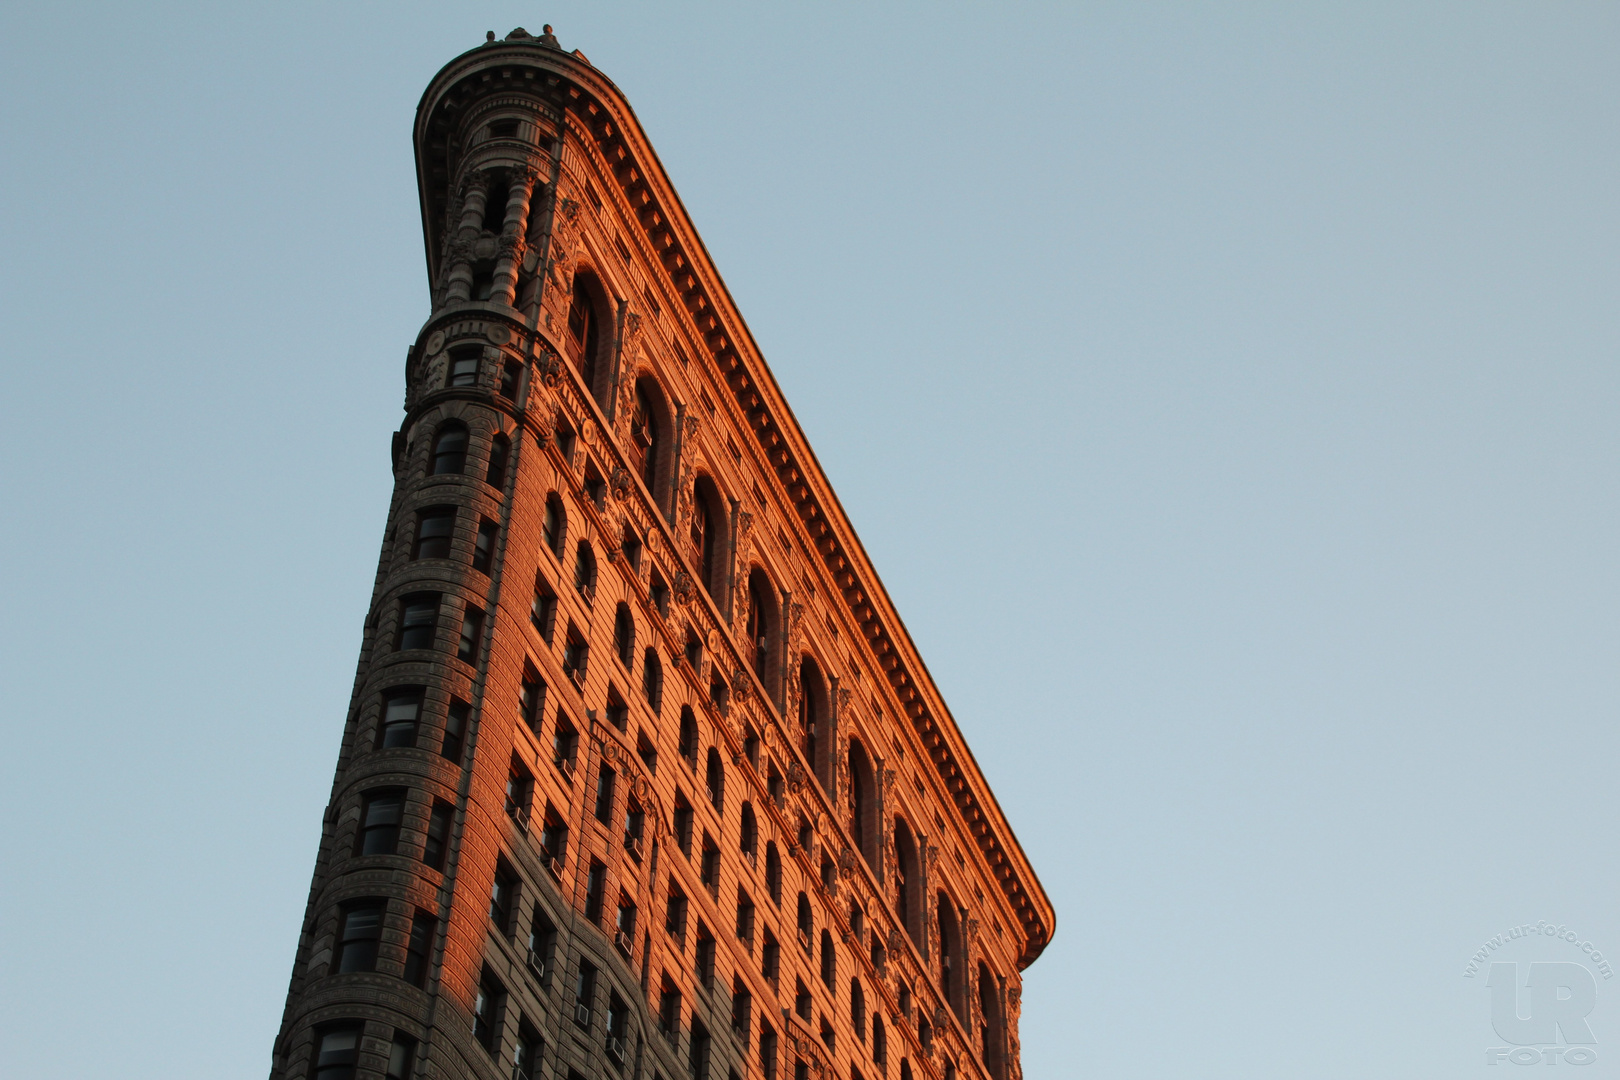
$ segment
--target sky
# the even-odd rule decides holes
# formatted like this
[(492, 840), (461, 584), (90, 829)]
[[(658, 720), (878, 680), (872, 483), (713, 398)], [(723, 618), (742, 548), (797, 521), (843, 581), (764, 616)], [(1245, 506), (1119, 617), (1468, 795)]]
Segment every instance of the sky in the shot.
[[(1620, 989), (1592, 954), (1620, 955), (1616, 811), (1620, 365), (1620, 8), (1601, 4), (504, 4), (24, 5), (10, 0), (0, 41), (0, 328), (4, 333), (0, 564), (12, 567), (1, 624), (0, 1074), (42, 1080), (93, 1075), (219, 1080), (267, 1073), (349, 694), (390, 491), (389, 444), (403, 407), (403, 359), (429, 309), (410, 134), (419, 94), (441, 64), (495, 32), (550, 23), (626, 92), (1058, 911), (1055, 940), (1025, 976), (1022, 1067), (1033, 1078), (1483, 1078), (1551, 1070), (1620, 1078)], [(1590, 1042), (1533, 1065), (1492, 1019), (1490, 962), (1591, 981)], [(1560, 1009), (1520, 989), (1520, 1017)]]

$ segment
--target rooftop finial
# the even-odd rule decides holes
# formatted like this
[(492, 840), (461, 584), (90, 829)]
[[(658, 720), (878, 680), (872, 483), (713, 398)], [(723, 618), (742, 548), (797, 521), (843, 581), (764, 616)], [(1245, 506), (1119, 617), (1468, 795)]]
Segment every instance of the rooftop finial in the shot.
[(542, 33), (539, 37), (539, 41), (541, 45), (561, 50), (560, 45), (554, 33), (550, 24), (544, 24)]
[(486, 32), (486, 43), (493, 43), (495, 39), (495, 33), (492, 29)]

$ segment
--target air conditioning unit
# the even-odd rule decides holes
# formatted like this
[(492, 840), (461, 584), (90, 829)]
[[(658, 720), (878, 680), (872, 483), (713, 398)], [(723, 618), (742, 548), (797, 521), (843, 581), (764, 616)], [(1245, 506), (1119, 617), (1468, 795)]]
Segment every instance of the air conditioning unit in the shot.
[(574, 762), (572, 758), (562, 757), (557, 757), (554, 761), (556, 767), (566, 778), (571, 780), (574, 768)]
[(541, 849), (541, 862), (554, 877), (560, 881), (562, 876), (563, 861), (560, 856), (554, 855), (547, 850)]
[(507, 812), (521, 831), (527, 834), (530, 816), (529, 808), (509, 801), (506, 808)]
[(545, 983), (547, 973), (544, 961), (532, 948), (527, 955), (527, 965), (530, 971), (539, 982)]
[(513, 1080), (533, 1080), (532, 1074), (528, 1071), (526, 1066), (520, 1064), (514, 1066), (513, 1075)]
[(624, 837), (624, 848), (638, 863), (642, 861), (643, 853), (642, 839), (627, 832)]
[(589, 1028), (591, 1020), (591, 1011), (588, 1005), (581, 1001), (577, 1001), (574, 1012), (574, 1019), (577, 1025)]
[(614, 939), (615, 944), (627, 959), (631, 956), (633, 948), (633, 941), (630, 935), (623, 930), (616, 930)]
[(625, 1049), (623, 1037), (609, 1036), (606, 1041), (606, 1050), (613, 1059), (620, 1064), (624, 1063)]

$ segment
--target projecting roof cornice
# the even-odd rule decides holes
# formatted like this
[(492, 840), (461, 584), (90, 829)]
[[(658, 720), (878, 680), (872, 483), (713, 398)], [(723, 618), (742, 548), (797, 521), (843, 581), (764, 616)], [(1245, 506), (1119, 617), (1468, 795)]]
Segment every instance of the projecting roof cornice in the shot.
[(867, 649), (932, 760), (936, 772), (1022, 925), (1021, 964), (1031, 963), (1051, 940), (1055, 912), (882, 584), (627, 100), (610, 80), (581, 57), (527, 38), (490, 42), (451, 61), (431, 83), (418, 108), (415, 137), (430, 280), (436, 280), (452, 178), (443, 152), (465, 110), (493, 95), (515, 93), (544, 102), (577, 130), (589, 133), (617, 181), (716, 368), (732, 393), (866, 642)]

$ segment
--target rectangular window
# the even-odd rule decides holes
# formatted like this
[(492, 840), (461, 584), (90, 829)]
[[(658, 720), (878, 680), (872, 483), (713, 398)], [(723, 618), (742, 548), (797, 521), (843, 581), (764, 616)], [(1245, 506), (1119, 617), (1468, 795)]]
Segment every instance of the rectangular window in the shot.
[(516, 905), (516, 897), (519, 878), (503, 858), (498, 861), (492, 883), (489, 917), (501, 933), (506, 934), (511, 932), (511, 921)]
[(437, 918), (418, 909), (413, 916), (403, 976), (408, 983), (419, 988), (425, 986)]
[(370, 972), (375, 970), (385, 904), (380, 900), (361, 900), (346, 905), (341, 909), (335, 973)]
[(777, 1072), (777, 1036), (774, 1030), (767, 1024), (762, 1023), (761, 1033), (759, 1041), (760, 1061), (765, 1080), (776, 1080)]
[[(501, 395), (511, 399), (516, 399), (522, 368), (517, 362), (509, 361), (503, 365), (500, 389)], [(515, 120), (513, 126), (515, 134)]]
[(513, 1057), (513, 1080), (537, 1080), (540, 1074), (539, 1063), (543, 1047), (543, 1039), (528, 1023), (520, 1023), (518, 1036)]
[(384, 696), (382, 708), (382, 719), (378, 729), (377, 749), (414, 747), (423, 698), (423, 690), (419, 687), (392, 689)]
[(681, 993), (665, 975), (662, 981), (659, 1006), (659, 1029), (671, 1042), (675, 1041), (679, 1028), (681, 1009)]
[(400, 621), (396, 647), (400, 650), (433, 648), (439, 604), (439, 593), (423, 593), (406, 596), (400, 600)]
[(588, 645), (575, 627), (570, 623), (565, 640), (563, 663), (564, 675), (577, 686), (582, 684), (588, 662)]
[(697, 980), (706, 989), (712, 989), (714, 973), (715, 940), (704, 925), (699, 921), (696, 933), (695, 963), (694, 969)]
[(763, 932), (763, 941), (761, 955), (762, 974), (774, 986), (778, 985), (780, 974), (780, 945), (772, 933), (768, 929)]
[(441, 755), (453, 762), (460, 763), (463, 752), (465, 735), (470, 717), (470, 703), (453, 699), (447, 710), (443, 743), (441, 747)]
[(395, 790), (369, 793), (364, 798), (356, 855), (391, 855), (396, 853), (403, 812), (404, 792)]
[(462, 622), (457, 655), (460, 660), (469, 663), (475, 663), (480, 642), (485, 612), (480, 608), (470, 605), (466, 608)]
[(558, 933), (557, 928), (537, 902), (534, 909), (529, 936), (527, 963), (530, 970), (544, 987), (548, 985), (554, 957)]
[(344, 1024), (320, 1029), (316, 1035), (312, 1070), (314, 1080), (354, 1080), (361, 1032), (360, 1024)]
[(434, 870), (443, 870), (448, 847), (454, 811), (452, 805), (441, 800), (435, 800), (430, 813), (424, 842), (422, 862)]
[(685, 857), (690, 858), (692, 849), (693, 809), (681, 794), (677, 792), (673, 821), (674, 830), (678, 846)]
[(591, 1024), (597, 971), (595, 967), (582, 959), (579, 964), (575, 985), (574, 1021), (578, 1026), (588, 1029)]
[(720, 863), (719, 850), (710, 836), (705, 831), (703, 839), (703, 846), (700, 867), (700, 878), (703, 883), (712, 893), (719, 888), (719, 869)]
[(490, 571), (499, 526), (496, 522), (487, 520), (481, 522), (476, 537), (472, 563), (473, 569), (487, 575)]
[(606, 869), (605, 865), (598, 860), (592, 859), (589, 867), (584, 912), (587, 919), (595, 924), (600, 922), (602, 914)]
[(612, 813), (616, 775), (612, 768), (604, 764), (600, 767), (596, 794), (595, 811), (595, 818), (603, 824), (609, 824), (612, 818)]
[(451, 387), (472, 387), (477, 385), (481, 349), (463, 349), (452, 354), (447, 385)]
[(746, 892), (739, 888), (738, 895), (736, 932), (738, 939), (745, 943), (748, 952), (752, 954), (755, 916), (755, 906)]
[(709, 1075), (710, 1057), (710, 1034), (700, 1020), (694, 1018), (690, 1043), (689, 1069), (692, 1080), (707, 1080)]
[(396, 1030), (390, 1046), (389, 1060), (384, 1080), (409, 1080), (415, 1055), (416, 1040), (404, 1032)]
[(751, 1027), (751, 1011), (752, 1003), (751, 994), (739, 976), (735, 977), (732, 990), (731, 1028), (733, 1032), (740, 1040), (745, 1053), (748, 1045)]
[(482, 974), (474, 1006), (473, 1031), (475, 1039), (492, 1055), (498, 1052), (501, 1021), (505, 1006), (506, 992), (504, 987), (491, 971), (486, 968)]
[(629, 1010), (627, 1004), (614, 992), (610, 992), (610, 998), (608, 1014), (606, 1049), (610, 1057), (618, 1064), (622, 1066), (625, 1060), (625, 1040), (627, 1035)]
[(506, 791), (505, 811), (521, 830), (526, 831), (529, 823), (534, 781), (532, 776), (514, 753), (509, 768), (509, 774)]
[(540, 676), (532, 667), (526, 667), (524, 678), (520, 686), (519, 701), (520, 714), (526, 726), (538, 735), (542, 724), (547, 686)]
[(560, 817), (548, 802), (546, 809), (542, 834), (542, 853), (554, 875), (560, 875), (562, 862), (565, 856), (568, 829)]
[(552, 644), (557, 606), (557, 596), (543, 580), (537, 578), (534, 597), (531, 608), (531, 621), (542, 638), (548, 645)]
[(666, 932), (684, 947), (684, 938), (686, 930), (688, 902), (686, 897), (671, 876), (667, 903), (666, 924)]
[(419, 512), (412, 554), (412, 559), (432, 558), (437, 560), (450, 558), (453, 537), (456, 510), (452, 507), (430, 507)]

